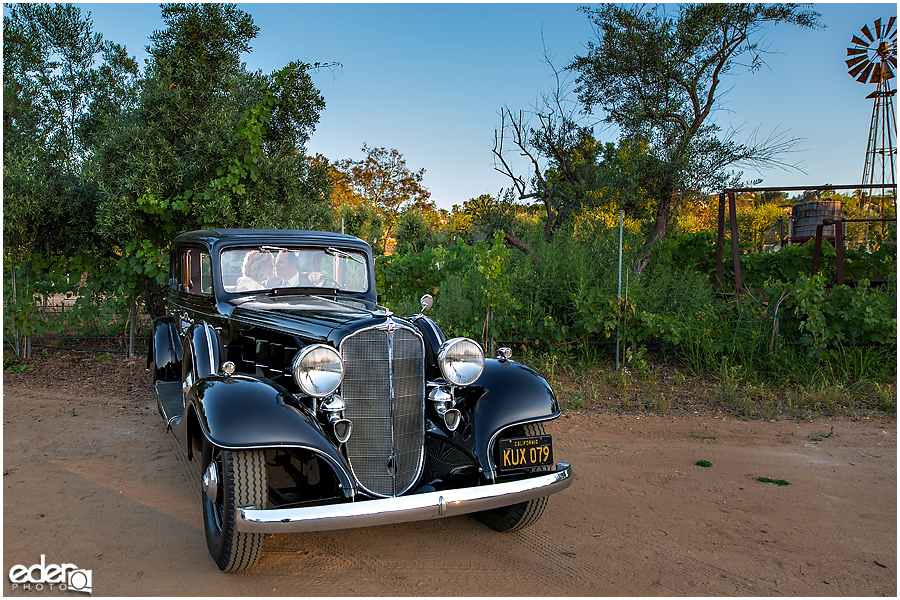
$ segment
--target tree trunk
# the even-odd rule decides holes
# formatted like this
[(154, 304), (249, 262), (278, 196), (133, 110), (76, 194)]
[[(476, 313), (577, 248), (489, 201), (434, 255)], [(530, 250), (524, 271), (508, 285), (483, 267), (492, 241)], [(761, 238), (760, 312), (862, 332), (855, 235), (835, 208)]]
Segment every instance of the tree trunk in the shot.
[(166, 304), (168, 288), (166, 285), (157, 283), (154, 281), (149, 284), (146, 290), (145, 297), (145, 307), (151, 319), (166, 315)]
[(553, 212), (548, 205), (547, 210), (547, 219), (545, 223), (544, 232), (544, 236), (545, 240), (548, 244), (552, 242), (556, 227), (557, 217), (556, 213)]
[(504, 231), (504, 238), (506, 242), (529, 255), (533, 262), (539, 270), (542, 269), (542, 264), (536, 251), (523, 241), (507, 231)]
[(648, 238), (643, 245), (640, 257), (634, 271), (636, 275), (635, 281), (639, 278), (642, 273), (649, 264), (652, 252), (658, 244), (664, 240), (667, 232), (668, 227), (671, 221), (672, 213), (671, 209), (673, 201), (672, 195), (668, 194), (659, 200), (657, 207), (655, 225)]

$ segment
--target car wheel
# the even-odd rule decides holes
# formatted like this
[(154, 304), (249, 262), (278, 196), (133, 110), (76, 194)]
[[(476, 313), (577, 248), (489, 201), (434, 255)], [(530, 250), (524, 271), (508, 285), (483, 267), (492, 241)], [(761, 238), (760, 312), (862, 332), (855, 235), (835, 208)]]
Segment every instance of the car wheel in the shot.
[[(534, 524), (540, 519), (548, 503), (548, 495), (528, 501), (494, 509), (479, 512), (474, 515), (477, 519), (490, 528), (500, 532), (509, 532), (521, 530)], [(545, 435), (546, 431), (543, 423), (531, 423), (518, 428), (514, 435), (528, 436)], [(553, 468), (548, 466), (540, 469), (549, 471)]]
[(264, 534), (240, 532), (236, 530), (236, 507), (247, 505), (266, 507), (267, 491), (264, 450), (243, 450), (231, 451), (215, 447), (206, 447), (204, 452), (205, 456), (203, 478), (201, 483), (204, 526), (208, 548), (211, 556), (222, 571), (236, 571), (252, 567), (257, 561), (261, 553)]

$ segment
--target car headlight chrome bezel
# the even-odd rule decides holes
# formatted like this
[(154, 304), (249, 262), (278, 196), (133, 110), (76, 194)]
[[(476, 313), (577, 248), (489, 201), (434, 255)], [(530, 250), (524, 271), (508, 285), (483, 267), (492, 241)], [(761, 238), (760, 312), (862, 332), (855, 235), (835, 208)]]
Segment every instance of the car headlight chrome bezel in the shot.
[(295, 381), (302, 391), (309, 396), (320, 398), (332, 395), (339, 388), (343, 378), (343, 364), (340, 354), (333, 347), (323, 344), (313, 344), (302, 349), (295, 357), (292, 364), (292, 372)]
[(447, 381), (456, 386), (463, 387), (473, 384), (481, 375), (484, 368), (485, 360), (483, 351), (478, 343), (468, 338), (454, 338), (443, 343), (438, 352), (438, 362), (441, 373)]

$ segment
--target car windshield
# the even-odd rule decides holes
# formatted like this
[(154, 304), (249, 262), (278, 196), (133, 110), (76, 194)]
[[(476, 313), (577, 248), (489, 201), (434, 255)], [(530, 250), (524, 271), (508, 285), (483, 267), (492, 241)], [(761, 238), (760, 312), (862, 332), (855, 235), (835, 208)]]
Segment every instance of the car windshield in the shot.
[(351, 292), (365, 292), (369, 290), (368, 273), (365, 254), (352, 250), (332, 248), (311, 248), (261, 246), (226, 250), (220, 254), (224, 291), (235, 293), (264, 291), (280, 288), (318, 288)]

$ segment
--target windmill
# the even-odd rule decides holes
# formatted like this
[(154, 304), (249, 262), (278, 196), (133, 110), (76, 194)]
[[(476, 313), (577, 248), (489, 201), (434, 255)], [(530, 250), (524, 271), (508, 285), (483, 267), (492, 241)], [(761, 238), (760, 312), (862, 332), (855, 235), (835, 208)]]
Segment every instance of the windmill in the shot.
[[(893, 105), (893, 97), (897, 91), (891, 89), (890, 80), (896, 77), (897, 61), (897, 38), (896, 17), (891, 17), (884, 27), (880, 18), (875, 20), (872, 29), (865, 24), (860, 31), (864, 39), (854, 35), (850, 41), (855, 45), (847, 49), (849, 75), (864, 84), (877, 84), (876, 90), (865, 98), (873, 100), (873, 107), (862, 184), (885, 186), (881, 189), (880, 217), (885, 218), (884, 205), (885, 189), (895, 184), (896, 122)], [(863, 191), (860, 197), (860, 214), (865, 204), (865, 218), (869, 218), (873, 187)], [(865, 243), (868, 247), (869, 223), (865, 225)], [(894, 212), (896, 215), (896, 193), (894, 193)]]

